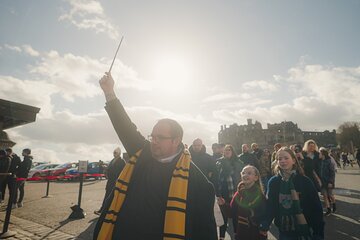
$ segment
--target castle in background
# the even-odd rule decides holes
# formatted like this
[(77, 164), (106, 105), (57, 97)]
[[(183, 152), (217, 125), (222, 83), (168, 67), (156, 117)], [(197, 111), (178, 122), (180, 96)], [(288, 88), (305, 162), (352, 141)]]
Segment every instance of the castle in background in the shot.
[(260, 148), (267, 148), (272, 150), (275, 143), (280, 143), (284, 145), (299, 144), (303, 145), (305, 141), (312, 139), (320, 146), (334, 147), (337, 146), (336, 137), (336, 130), (330, 131), (327, 130), (322, 132), (312, 131), (302, 131), (296, 124), (291, 121), (284, 121), (280, 123), (271, 124), (267, 123), (267, 129), (263, 129), (261, 123), (256, 120), (254, 124), (251, 119), (247, 119), (247, 125), (238, 125), (235, 123), (229, 126), (222, 125), (218, 137), (219, 143), (232, 144), (238, 153), (241, 153), (241, 145), (247, 143), (245, 144), (257, 143)]

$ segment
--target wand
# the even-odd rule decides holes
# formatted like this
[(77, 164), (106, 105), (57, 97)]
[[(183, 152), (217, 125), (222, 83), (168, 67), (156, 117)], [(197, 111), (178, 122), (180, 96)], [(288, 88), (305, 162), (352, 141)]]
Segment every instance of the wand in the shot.
[(115, 60), (120, 47), (124, 37), (123, 35), (122, 37), (119, 44), (114, 57), (112, 63), (108, 72), (110, 73), (111, 71)]

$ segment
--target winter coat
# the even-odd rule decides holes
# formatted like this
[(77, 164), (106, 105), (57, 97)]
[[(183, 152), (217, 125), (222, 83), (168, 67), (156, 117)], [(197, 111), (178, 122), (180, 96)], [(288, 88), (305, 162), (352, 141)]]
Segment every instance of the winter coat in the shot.
[(332, 163), (330, 158), (326, 158), (328, 159), (321, 160), (320, 163), (320, 172), (319, 176), (321, 180), (322, 184), (323, 187), (327, 187), (329, 183), (333, 185), (334, 187), (335, 181), (335, 169)]
[(24, 156), (24, 160), (20, 163), (19, 168), (17, 170), (17, 177), (22, 178), (27, 178), (28, 176), (29, 170), (31, 169), (33, 157), (31, 156)]

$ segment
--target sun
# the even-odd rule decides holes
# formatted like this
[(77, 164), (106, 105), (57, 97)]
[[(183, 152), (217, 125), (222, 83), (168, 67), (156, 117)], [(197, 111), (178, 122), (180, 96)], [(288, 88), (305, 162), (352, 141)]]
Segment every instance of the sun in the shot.
[(177, 95), (177, 93), (182, 94), (186, 90), (191, 89), (191, 85), (190, 85), (193, 80), (193, 73), (190, 59), (184, 57), (179, 55), (163, 55), (154, 61), (152, 71), (152, 79), (151, 83), (152, 87), (155, 91), (165, 95)]

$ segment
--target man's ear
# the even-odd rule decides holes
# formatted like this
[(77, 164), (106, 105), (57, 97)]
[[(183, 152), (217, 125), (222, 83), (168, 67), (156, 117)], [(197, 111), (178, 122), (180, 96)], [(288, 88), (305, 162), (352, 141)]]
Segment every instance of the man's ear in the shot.
[(178, 147), (180, 145), (181, 141), (179, 137), (177, 137), (173, 139), (173, 141)]

